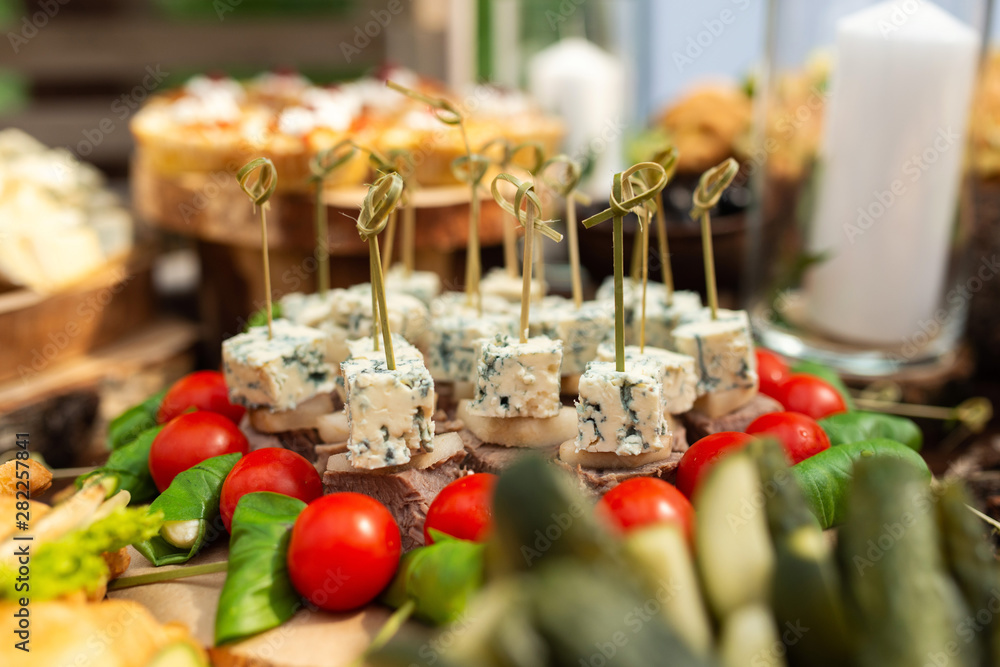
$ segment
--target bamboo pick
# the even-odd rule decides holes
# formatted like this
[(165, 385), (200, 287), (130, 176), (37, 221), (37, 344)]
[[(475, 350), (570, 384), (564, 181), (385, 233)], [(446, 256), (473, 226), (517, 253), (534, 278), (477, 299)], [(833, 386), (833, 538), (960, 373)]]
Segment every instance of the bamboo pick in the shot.
[[(666, 184), (666, 173), (662, 166), (653, 162), (641, 162), (620, 173), (615, 174), (608, 208), (584, 220), (583, 225), (588, 229), (609, 219), (613, 219), (613, 244), (615, 279), (615, 323), (616, 371), (624, 373), (625, 367), (623, 277), (624, 270), (623, 245), (623, 219), (630, 211), (658, 194)], [(650, 180), (644, 179), (640, 184), (640, 192), (634, 194), (630, 191), (633, 187), (629, 177), (646, 170), (650, 170), (660, 178), (651, 186), (641, 190)]]
[[(269, 207), (269, 200), (275, 190), (277, 182), (277, 173), (273, 162), (267, 158), (256, 158), (245, 165), (237, 172), (237, 179), (240, 187), (250, 198), (255, 209), (259, 208), (260, 214), (261, 238), (268, 335), (269, 340), (273, 339), (272, 294), (270, 277), (266, 212)], [(257, 179), (250, 181), (251, 175), (259, 169)]]
[(694, 193), (691, 214), (692, 219), (700, 220), (702, 237), (703, 259), (705, 267), (706, 285), (712, 321), (717, 320), (718, 298), (715, 275), (714, 256), (709, 212), (718, 202), (723, 192), (732, 182), (739, 170), (739, 165), (732, 157), (705, 172), (701, 177)]
[(320, 294), (325, 295), (330, 287), (329, 246), (327, 210), (323, 200), (323, 187), (325, 179), (332, 173), (351, 159), (357, 153), (357, 147), (350, 139), (339, 141), (333, 146), (318, 153), (310, 161), (311, 180), (314, 186), (315, 196), (314, 204), (315, 210), (316, 244), (315, 254), (318, 264), (317, 286)]
[(377, 235), (384, 230), (387, 225), (390, 214), (399, 204), (403, 191), (403, 181), (398, 173), (392, 172), (384, 175), (371, 185), (363, 202), (357, 222), (357, 228), (362, 239), (369, 244), (369, 252), (372, 290), (374, 298), (373, 309), (373, 341), (376, 351), (378, 347), (378, 330), (380, 325), (385, 351), (387, 369), (395, 370), (394, 354), (389, 326), (384, 279)]
[[(569, 249), (572, 289), (572, 296), (575, 307), (579, 309), (583, 301), (576, 208), (577, 201), (582, 201), (585, 205), (590, 203), (589, 197), (576, 191), (582, 172), (579, 162), (572, 160), (568, 156), (560, 154), (552, 157), (544, 163), (539, 172), (543, 181), (548, 188), (564, 198), (566, 210), (566, 224)], [(545, 174), (553, 165), (561, 165), (564, 170), (560, 176), (552, 179), (546, 178)]]
[[(526, 343), (529, 324), (531, 293), (533, 240), (535, 233), (546, 236), (558, 242), (564, 237), (549, 226), (552, 221), (540, 219), (542, 207), (532, 182), (528, 181), (523, 182), (511, 174), (503, 173), (495, 177), (491, 186), (492, 195), (502, 209), (512, 214), (517, 222), (525, 228), (522, 286), (522, 291), (519, 338), (520, 343)], [(499, 181), (505, 181), (514, 185), (517, 189), (512, 205), (504, 198), (498, 187)]]

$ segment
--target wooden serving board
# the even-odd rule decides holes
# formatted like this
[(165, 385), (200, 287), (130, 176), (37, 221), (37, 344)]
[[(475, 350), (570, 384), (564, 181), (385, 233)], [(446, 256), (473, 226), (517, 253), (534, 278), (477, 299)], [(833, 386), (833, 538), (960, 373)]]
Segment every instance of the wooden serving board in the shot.
[(0, 382), (15, 378), (27, 380), (60, 363), (112, 342), (139, 329), (151, 318), (154, 303), (151, 276), (151, 254), (143, 250), (136, 250), (127, 258), (113, 262), (69, 288), (52, 294), (42, 294), (25, 289), (0, 293), (0, 378)]
[[(225, 572), (205, 575), (109, 592), (108, 597), (133, 600), (146, 606), (160, 622), (176, 622), (186, 626), (195, 638), (209, 649), (214, 667), (340, 667), (348, 665), (358, 658), (369, 645), (371, 640), (392, 613), (384, 607), (372, 606), (357, 612), (338, 614), (302, 609), (289, 622), (247, 640), (213, 649), (214, 625), (219, 596), (225, 579)], [(132, 561), (127, 576), (169, 569), (174, 566), (155, 568), (144, 558), (130, 547)], [(191, 560), (188, 565), (216, 562), (227, 558), (228, 548), (224, 545), (216, 545)]]
[[(132, 165), (133, 202), (139, 216), (157, 227), (205, 241), (246, 248), (259, 248), (261, 242), (258, 216), (232, 174), (221, 172), (168, 177), (156, 172), (138, 155)], [(416, 242), (417, 252), (427, 249), (448, 252), (464, 248), (468, 237), (469, 192), (466, 187), (447, 187), (420, 189), (413, 194), (418, 232)], [(315, 216), (314, 199), (311, 194), (278, 192), (272, 197), (268, 220), (268, 240), (271, 251), (295, 251), (303, 258), (313, 253), (315, 245)], [(325, 194), (331, 254), (335, 256), (368, 256), (367, 244), (361, 240), (354, 224), (366, 190), (361, 187)], [(480, 239), (483, 246), (499, 244), (503, 236), (504, 215), (486, 188), (480, 192), (481, 204)]]

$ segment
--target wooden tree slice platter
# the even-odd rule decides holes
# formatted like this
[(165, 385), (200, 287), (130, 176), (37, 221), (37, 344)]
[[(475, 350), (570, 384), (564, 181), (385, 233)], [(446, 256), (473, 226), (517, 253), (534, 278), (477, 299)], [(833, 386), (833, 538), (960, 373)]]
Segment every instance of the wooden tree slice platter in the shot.
[[(260, 248), (259, 218), (233, 175), (223, 172), (184, 175), (167, 177), (156, 172), (139, 156), (133, 161), (131, 178), (134, 205), (140, 217), (160, 228), (207, 241), (242, 247)], [(464, 248), (468, 237), (469, 188), (448, 186), (414, 191), (413, 201), (416, 208), (417, 250), (430, 249), (446, 252)], [(312, 195), (298, 193), (276, 193), (270, 201), (271, 206), (268, 216), (269, 247), (273, 250), (294, 250), (306, 253), (313, 253), (315, 242), (314, 204)], [(350, 188), (340, 192), (327, 193), (326, 200), (331, 255), (354, 256), (367, 255), (367, 245), (361, 241), (354, 224), (366, 189)], [(504, 215), (486, 189), (481, 192), (480, 240), (484, 246), (501, 243), (503, 234)]]
[[(222, 647), (209, 649), (214, 667), (340, 667), (348, 665), (361, 655), (390, 615), (389, 609), (372, 605), (362, 611), (339, 614), (303, 609), (283, 625), (246, 640)], [(176, 622), (186, 626), (195, 638), (208, 648), (213, 644), (215, 618), (220, 592), (225, 579), (225, 572), (206, 575), (108, 592), (109, 597), (133, 600), (146, 606), (160, 622)], [(228, 557), (228, 547), (218, 544), (191, 560), (188, 565), (216, 562)], [(129, 548), (132, 560), (127, 576), (168, 569), (173, 566), (154, 568), (137, 552)]]

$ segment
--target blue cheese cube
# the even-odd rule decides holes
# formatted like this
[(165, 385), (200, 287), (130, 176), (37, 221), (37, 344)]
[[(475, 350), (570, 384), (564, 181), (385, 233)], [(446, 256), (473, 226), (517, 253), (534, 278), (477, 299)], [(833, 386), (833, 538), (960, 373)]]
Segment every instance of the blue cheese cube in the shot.
[(470, 412), (480, 416), (505, 418), (514, 417), (546, 418), (556, 416), (562, 407), (560, 399), (560, 370), (563, 346), (561, 341), (541, 336), (529, 338), (526, 343), (521, 343), (515, 338), (498, 334), (493, 340), (482, 340), (478, 364), (478, 375), (475, 396), (469, 407)]
[(485, 338), (490, 339), (498, 334), (515, 335), (517, 326), (513, 315), (509, 313), (500, 314), (484, 312), (482, 316), (463, 308), (456, 308), (449, 314), (444, 314), (433, 317), (424, 342), (428, 367), (435, 381), (465, 382), (472, 383), (476, 382), (479, 357), (479, 340)]
[[(480, 283), (480, 294), (498, 297), (512, 304), (520, 304), (523, 291), (523, 279), (521, 275), (512, 276), (503, 268), (496, 268), (489, 271), (482, 279)], [(534, 278), (530, 286), (530, 300), (540, 300), (547, 292), (547, 283)]]
[[(673, 296), (673, 302), (667, 305), (665, 292), (651, 299), (647, 294), (646, 313), (646, 345), (666, 349), (674, 349), (673, 336), (673, 331), (682, 321), (685, 317), (702, 309), (702, 303), (700, 293), (689, 291), (674, 291)], [(637, 345), (640, 339), (641, 301), (641, 296), (634, 309), (634, 321), (631, 326), (633, 339)]]
[(757, 394), (758, 378), (749, 321), (745, 311), (720, 311), (720, 320), (702, 319), (679, 326), (674, 332), (674, 338), (678, 351), (695, 358), (698, 376), (696, 407), (712, 417), (724, 415), (746, 404)]
[(323, 323), (331, 320), (334, 305), (346, 291), (342, 289), (331, 289), (325, 294), (316, 293), (308, 294), (297, 292), (286, 294), (277, 301), (281, 309), (282, 317), (296, 324), (318, 328)]
[[(444, 315), (467, 314), (476, 314), (476, 308), (469, 304), (469, 300), (464, 292), (456, 291), (449, 291), (442, 294), (432, 301), (430, 307), (430, 314), (432, 318)], [(519, 310), (512, 303), (495, 295), (481, 293), (482, 312), (497, 314), (510, 314)]]
[(297, 405), (318, 395), (333, 392), (336, 370), (331, 358), (331, 340), (329, 335), (317, 329), (297, 325), (283, 319), (273, 321), (273, 338), (269, 340), (267, 326), (252, 328), (223, 342), (222, 349), (224, 374), (231, 401), (253, 409), (266, 408), (272, 411), (294, 410)]
[(364, 356), (351, 357), (340, 364), (346, 388), (346, 408), (349, 430), (348, 457), (354, 468), (375, 469), (408, 463), (413, 454), (433, 450), (434, 423), (432, 418), (434, 410), (434, 382), (418, 354), (410, 354), (406, 347), (400, 346), (394, 370), (388, 369), (383, 350), (381, 354), (372, 351)]
[[(350, 359), (384, 359), (385, 355), (383, 347), (384, 343), (381, 335), (378, 339), (378, 350), (371, 336), (346, 342), (345, 347), (346, 352), (338, 365), (338, 374), (335, 380), (336, 384), (336, 389), (341, 398), (346, 400), (346, 393), (344, 376), (340, 369), (343, 361)], [(424, 363), (424, 358), (420, 350), (410, 343), (401, 335), (392, 332), (393, 350), (395, 360), (405, 359)]]
[[(677, 415), (688, 411), (692, 408), (697, 397), (697, 388), (698, 378), (695, 359), (689, 356), (649, 346), (641, 351), (639, 346), (625, 346), (625, 362), (636, 364), (647, 369), (661, 384), (661, 403), (665, 415)], [(598, 347), (597, 360), (611, 362), (615, 361), (615, 347), (613, 342), (605, 341)]]
[(545, 336), (563, 341), (562, 375), (575, 375), (583, 373), (588, 363), (596, 359), (598, 345), (614, 328), (613, 305), (606, 302), (591, 301), (584, 302), (578, 310), (572, 301), (561, 297), (547, 297), (531, 307), (529, 332), (531, 336)]
[[(373, 329), (371, 284), (362, 283), (344, 290), (334, 304), (332, 312), (332, 322), (346, 331), (350, 340), (371, 336)], [(429, 315), (427, 306), (417, 298), (404, 293), (387, 292), (386, 297), (390, 331), (403, 335), (407, 340), (414, 341), (420, 340), (427, 330)]]
[(626, 362), (625, 372), (615, 371), (615, 362), (595, 362), (589, 364), (579, 383), (579, 398), (576, 404), (578, 423), (577, 451), (612, 452), (622, 456), (637, 455), (671, 446), (671, 434), (662, 409), (661, 387), (658, 379), (648, 372), (647, 368), (633, 362)]
[(427, 306), (441, 293), (441, 281), (439, 276), (431, 271), (413, 271), (407, 276), (404, 265), (396, 264), (389, 269), (385, 276), (385, 283), (387, 292), (395, 292), (409, 295), (418, 299)]
[[(668, 305), (666, 287), (663, 283), (648, 281), (646, 291), (646, 344), (667, 349), (673, 349), (671, 333), (674, 328), (684, 321), (685, 315), (701, 309), (701, 297), (697, 292), (685, 291), (674, 291), (672, 303)], [(642, 283), (626, 277), (623, 282), (623, 297), (626, 344), (639, 344), (642, 314)], [(614, 304), (614, 285), (613, 276), (606, 279), (597, 291), (597, 300)]]

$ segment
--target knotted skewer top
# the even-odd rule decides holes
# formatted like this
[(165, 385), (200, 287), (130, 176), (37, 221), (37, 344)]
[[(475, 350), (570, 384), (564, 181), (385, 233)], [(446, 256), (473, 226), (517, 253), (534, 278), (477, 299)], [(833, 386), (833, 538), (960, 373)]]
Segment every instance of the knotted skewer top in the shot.
[[(540, 168), (538, 173), (544, 185), (564, 199), (572, 196), (579, 198), (580, 193), (574, 193), (582, 177), (582, 171), (579, 162), (563, 154), (558, 154), (545, 161)], [(545, 175), (552, 167), (557, 165), (564, 166), (559, 178), (550, 178)]]
[[(660, 191), (664, 188), (668, 180), (667, 173), (663, 166), (654, 162), (640, 162), (624, 171), (614, 175), (614, 186), (609, 198), (609, 208), (586, 219), (582, 223), (585, 227), (590, 228), (613, 217), (624, 217), (633, 209), (657, 196)], [(641, 183), (630, 183), (630, 177), (647, 170), (651, 171), (659, 177), (650, 186), (649, 179), (644, 178)], [(620, 191), (622, 195), (615, 194)], [(620, 195), (622, 202), (618, 199)]]
[[(277, 184), (277, 172), (273, 163), (269, 158), (260, 157), (249, 162), (237, 172), (237, 179), (240, 187), (250, 198), (255, 207), (265, 205), (273, 194)], [(256, 179), (251, 180), (252, 174), (259, 169)]]
[(705, 172), (701, 177), (692, 198), (692, 206), (690, 214), (693, 219), (697, 220), (717, 205), (723, 192), (733, 181), (739, 170), (739, 164), (735, 159), (730, 158)]
[(368, 242), (386, 227), (390, 214), (394, 208), (399, 205), (403, 192), (404, 186), (401, 176), (394, 171), (383, 175), (370, 187), (362, 203), (356, 226), (361, 237), (364, 241)]
[[(552, 220), (541, 220), (542, 210), (541, 204), (534, 190), (534, 184), (529, 181), (522, 182), (516, 177), (510, 174), (500, 174), (493, 180), (491, 188), (493, 197), (503, 210), (514, 216), (519, 224), (527, 230), (529, 224), (528, 215), (528, 206), (532, 206), (534, 219), (530, 222), (532, 229), (557, 242), (562, 241), (563, 235), (551, 228)], [(517, 188), (514, 198), (513, 204), (504, 198), (499, 189), (498, 184), (499, 180), (509, 182)]]
[(433, 97), (411, 89), (390, 80), (386, 81), (387, 86), (411, 98), (426, 104), (430, 107), (433, 114), (440, 122), (450, 125), (460, 125), (463, 120), (462, 114), (454, 104), (448, 100), (443, 98)]
[(345, 164), (355, 156), (359, 147), (350, 139), (344, 139), (331, 147), (320, 151), (310, 160), (309, 165), (311, 180), (315, 183), (320, 183), (334, 171)]

